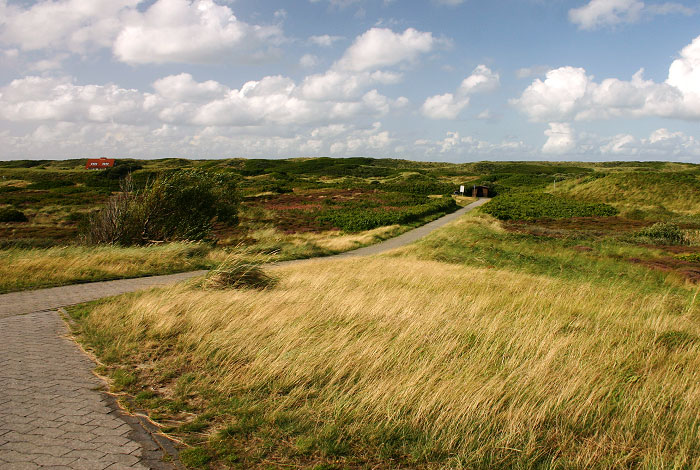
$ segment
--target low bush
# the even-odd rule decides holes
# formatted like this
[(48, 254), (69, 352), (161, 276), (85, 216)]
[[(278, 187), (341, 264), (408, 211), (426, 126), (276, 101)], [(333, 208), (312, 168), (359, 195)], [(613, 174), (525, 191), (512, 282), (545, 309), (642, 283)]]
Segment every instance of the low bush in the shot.
[(692, 253), (694, 254), (679, 255), (677, 258), (685, 261), (694, 262), (700, 263), (700, 253)]
[(5, 193), (15, 192), (23, 190), (24, 188), (13, 186), (4, 186), (0, 187), (0, 194)]
[(56, 180), (40, 180), (28, 185), (26, 189), (35, 190), (46, 190), (74, 186), (74, 182), (65, 180), (58, 179)]
[(452, 212), (458, 208), (453, 198), (440, 198), (427, 203), (395, 211), (389, 211), (378, 208), (371, 210), (364, 208), (357, 208), (334, 210), (328, 210), (317, 219), (347, 232), (356, 232), (373, 229), (377, 227), (388, 225), (413, 223), (425, 217), (442, 212)]
[(676, 224), (668, 222), (658, 222), (651, 226), (641, 230), (635, 234), (635, 238), (640, 241), (649, 241), (655, 243), (660, 243), (672, 245), (681, 245), (687, 243), (686, 237), (682, 229)]
[(133, 179), (129, 176), (122, 181), (121, 191), (111, 196), (104, 208), (91, 216), (84, 238), (87, 242), (127, 245), (140, 245), (154, 242), (169, 241), (198, 241), (207, 239), (211, 232), (214, 220), (232, 226), (238, 224), (238, 194), (236, 188), (236, 180), (224, 175), (196, 170), (182, 170), (174, 172), (162, 174), (140, 190), (135, 189)]
[(544, 218), (559, 218), (605, 216), (612, 216), (618, 213), (617, 209), (606, 204), (596, 203), (587, 203), (559, 197), (544, 193), (520, 193), (499, 196), (483, 207), (482, 211), (502, 220), (530, 220)]
[(0, 209), (0, 222), (27, 222), (28, 220), (25, 214), (17, 209), (9, 208)]

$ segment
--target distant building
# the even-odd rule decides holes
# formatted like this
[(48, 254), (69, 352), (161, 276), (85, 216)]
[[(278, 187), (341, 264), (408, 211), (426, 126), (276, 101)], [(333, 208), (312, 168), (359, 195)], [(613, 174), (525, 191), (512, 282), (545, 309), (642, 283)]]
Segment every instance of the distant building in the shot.
[(115, 159), (101, 158), (97, 159), (88, 159), (85, 168), (89, 170), (97, 170), (110, 168), (114, 167)]
[(489, 197), (489, 188), (486, 186), (473, 186), (472, 193), (472, 197)]

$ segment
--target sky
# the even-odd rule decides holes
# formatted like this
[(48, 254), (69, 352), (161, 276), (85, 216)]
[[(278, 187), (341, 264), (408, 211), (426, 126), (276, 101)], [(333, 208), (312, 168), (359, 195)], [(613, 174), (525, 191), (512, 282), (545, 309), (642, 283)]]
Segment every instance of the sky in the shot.
[(700, 1), (575, 0), (0, 0), (0, 160), (100, 157), (268, 158), (369, 156), (429, 161), (532, 160), (583, 161), (658, 160), (700, 163)]

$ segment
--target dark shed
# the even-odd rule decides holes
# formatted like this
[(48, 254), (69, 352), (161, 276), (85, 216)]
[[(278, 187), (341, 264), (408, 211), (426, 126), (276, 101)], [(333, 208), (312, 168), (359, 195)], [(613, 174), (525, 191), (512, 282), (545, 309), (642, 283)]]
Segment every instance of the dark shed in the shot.
[(478, 186), (474, 185), (472, 191), (472, 197), (489, 197), (489, 188), (486, 186)]

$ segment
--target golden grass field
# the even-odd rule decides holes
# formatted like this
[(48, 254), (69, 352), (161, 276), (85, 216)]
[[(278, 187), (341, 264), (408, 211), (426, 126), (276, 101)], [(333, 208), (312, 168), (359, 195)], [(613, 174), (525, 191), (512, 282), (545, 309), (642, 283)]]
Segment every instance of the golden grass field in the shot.
[(191, 243), (172, 243), (159, 246), (144, 247), (78, 246), (57, 247), (44, 249), (12, 249), (0, 250), (0, 293), (25, 289), (62, 285), (79, 282), (142, 276), (156, 273), (161, 274), (200, 269), (216, 261), (215, 257), (210, 256), (210, 249), (203, 245)]
[(286, 260), (328, 255), (346, 251), (382, 241), (409, 230), (408, 226), (391, 225), (355, 234), (345, 234), (339, 231), (313, 233), (285, 234), (274, 229), (258, 230), (251, 233), (252, 246), (234, 246), (219, 248), (203, 243), (171, 243), (143, 247), (97, 246), (74, 245), (62, 247), (21, 249), (15, 248), (0, 250), (0, 293), (36, 288), (56, 286), (82, 282), (165, 274), (211, 268), (233, 254), (254, 259), (262, 257), (269, 261)]
[(172, 424), (170, 432), (195, 446), (183, 454), (189, 466), (219, 468), (395, 468), (700, 469), (700, 310), (696, 289), (659, 291), (645, 294), (621, 285), (580, 282), (500, 269), (488, 269), (417, 259), (408, 252), (402, 256), (333, 261), (317, 260), (269, 270), (280, 282), (267, 290), (207, 290), (194, 283), (114, 299), (75, 313), (80, 325), (78, 333), (115, 372), (130, 374), (130, 392)]

